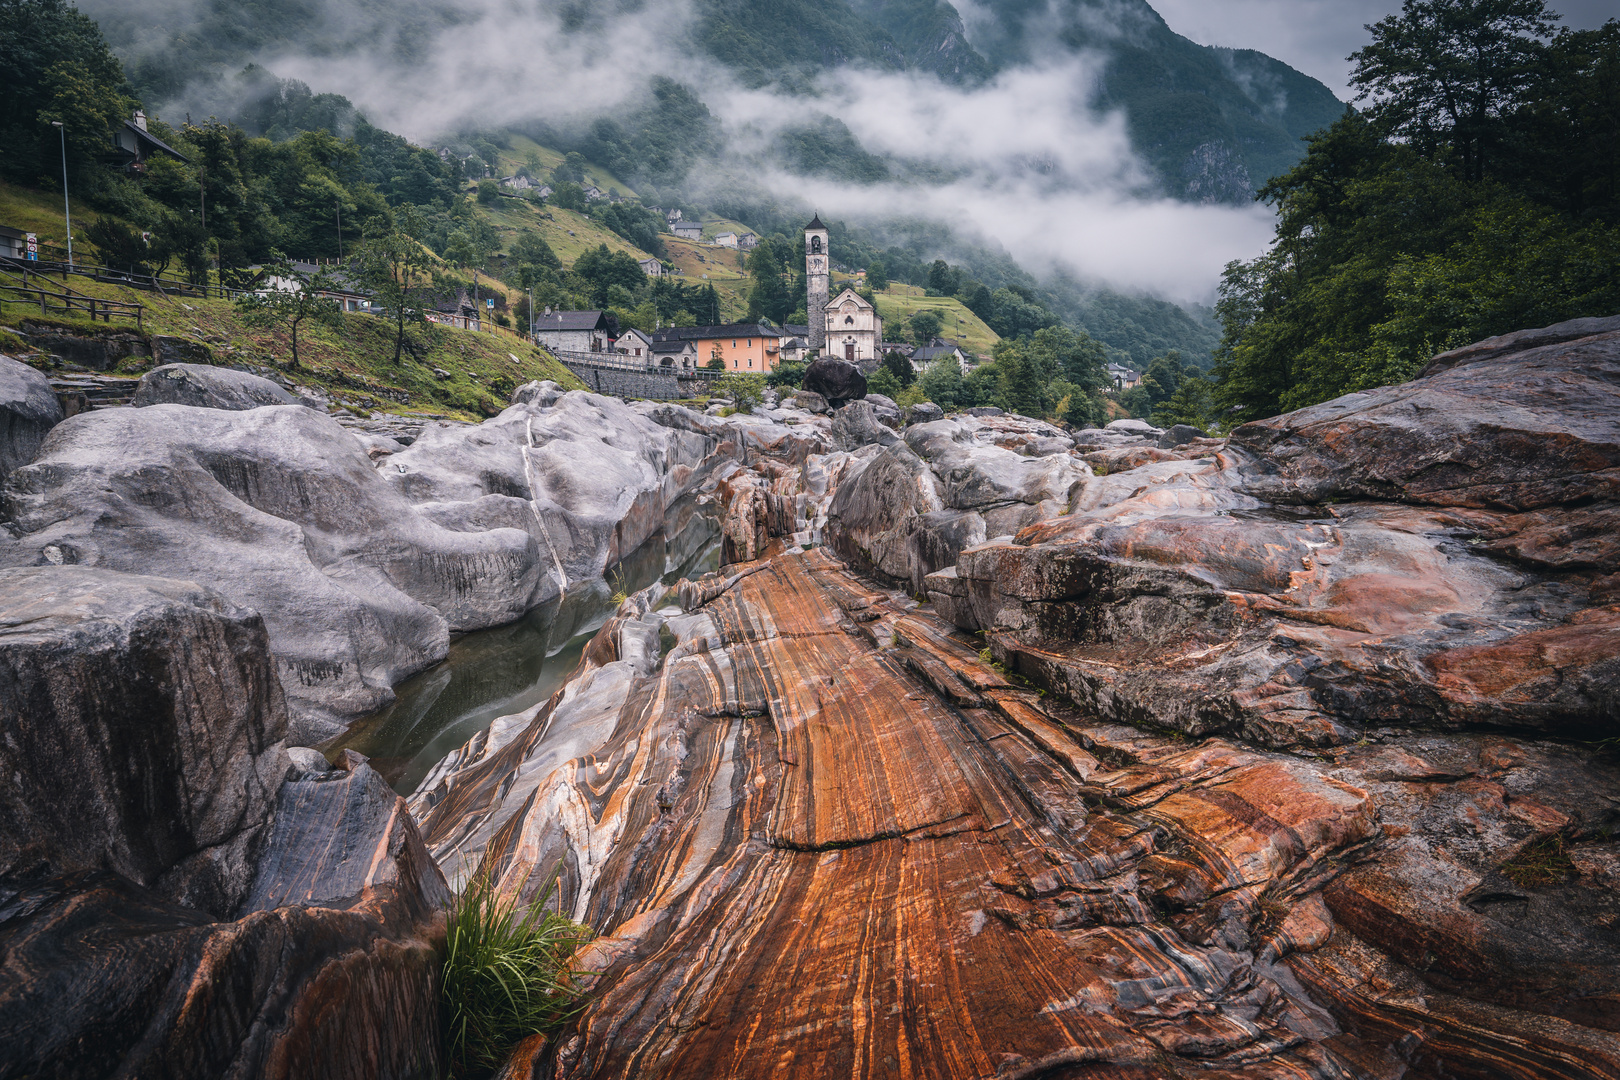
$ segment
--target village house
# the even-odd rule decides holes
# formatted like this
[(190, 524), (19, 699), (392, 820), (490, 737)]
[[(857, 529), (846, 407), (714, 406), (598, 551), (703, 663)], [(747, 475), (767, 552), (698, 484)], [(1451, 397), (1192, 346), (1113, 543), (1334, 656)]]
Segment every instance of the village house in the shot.
[(715, 245), (735, 249), (739, 247), (739, 239), (737, 234), (733, 232), (728, 231), (716, 235), (712, 241)]
[(780, 361), (780, 331), (765, 324), (728, 324), (715, 326), (684, 328), (668, 328), (653, 332), (654, 342), (689, 341), (697, 351), (698, 366), (705, 367), (718, 355), (727, 371), (764, 374), (774, 369)]
[(438, 300), (422, 313), (428, 321), (467, 330), (477, 331), (482, 329), (482, 313), (465, 288), (460, 288), (454, 297)]
[(702, 223), (693, 221), (678, 221), (671, 226), (672, 231), (677, 238), (695, 241), (701, 240), (703, 228)]
[(758, 246), (758, 237), (754, 234), (750, 232), (744, 232), (737, 237), (737, 247), (742, 250), (751, 250)]
[(607, 195), (601, 189), (593, 184), (584, 186), (584, 194), (587, 200), (592, 201), (598, 201), (604, 199)]
[(668, 224), (672, 227), (681, 222), (683, 217), (682, 211), (677, 208), (668, 211), (665, 216)]
[[(341, 264), (295, 260), (291, 264), (293, 270), (303, 279), (312, 279), (325, 271), (324, 288), (316, 290), (317, 297), (336, 301), (342, 310), (350, 312), (365, 312), (371, 309), (372, 292), (360, 285), (349, 269)], [(261, 292), (273, 291), (292, 292), (299, 288), (298, 281), (269, 274), (261, 282)], [(249, 268), (258, 271), (259, 267)]]
[(873, 305), (850, 288), (846, 288), (827, 304), (824, 355), (841, 358), (857, 364), (875, 364), (881, 360), (882, 320)]
[(541, 186), (539, 182), (534, 180), (529, 177), (520, 175), (515, 175), (499, 179), (500, 186), (517, 191), (525, 191), (536, 190)]
[(920, 372), (926, 371), (934, 362), (947, 357), (953, 357), (959, 365), (965, 367), (968, 361), (967, 356), (959, 346), (952, 342), (939, 345), (931, 345), (915, 348), (910, 357), (914, 369)]
[(781, 335), (779, 342), (779, 363), (806, 363), (809, 346), (809, 326), (784, 324), (778, 328)]
[(662, 276), (664, 272), (662, 264), (660, 260), (656, 258), (649, 258), (637, 261), (643, 272), (649, 277), (657, 278)]
[(1140, 385), (1142, 377), (1140, 373), (1118, 364), (1108, 364), (1105, 371), (1117, 390), (1127, 390)]
[(677, 368), (683, 371), (690, 371), (701, 367), (705, 361), (700, 358), (696, 343), (691, 340), (674, 339), (652, 342), (650, 355), (655, 363), (660, 366)]
[(127, 121), (112, 133), (112, 142), (125, 170), (143, 173), (147, 160), (155, 153), (163, 153), (180, 162), (190, 162), (187, 158), (148, 132), (146, 115), (142, 111), (136, 110), (131, 121)]
[(600, 352), (608, 350), (617, 334), (617, 322), (605, 312), (600, 310), (578, 311), (553, 311), (549, 308), (535, 319), (535, 342), (553, 350), (582, 353)]
[(0, 258), (10, 259), (22, 261), (26, 258), (27, 243), (26, 242), (27, 234), (23, 231), (0, 225)]
[(892, 352), (898, 353), (907, 359), (911, 359), (916, 347), (910, 342), (881, 342), (879, 347), (882, 355), (886, 356)]
[(630, 357), (651, 361), (653, 341), (650, 335), (638, 329), (633, 328), (624, 331), (614, 343), (615, 351)]

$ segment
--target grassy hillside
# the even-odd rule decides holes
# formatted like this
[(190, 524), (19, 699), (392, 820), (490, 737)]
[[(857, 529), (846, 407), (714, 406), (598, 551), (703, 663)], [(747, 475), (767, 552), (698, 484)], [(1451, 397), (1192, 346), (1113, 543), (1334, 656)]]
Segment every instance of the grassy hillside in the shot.
[[(26, 232), (35, 232), (43, 244), (64, 244), (65, 230), (63, 201), (60, 194), (20, 187), (0, 180), (0, 224)], [(80, 203), (72, 205), (75, 245), (82, 241), (85, 228), (100, 216)]]
[(927, 297), (921, 287), (892, 283), (889, 288), (876, 296), (878, 311), (885, 323), (885, 338), (896, 341), (904, 332), (902, 325), (915, 311), (928, 310), (936, 312), (942, 320), (942, 336), (961, 342), (966, 352), (988, 356), (1000, 337), (977, 316), (954, 297)]
[[(370, 315), (347, 314), (338, 329), (300, 328), (300, 371), (290, 368), (290, 334), (282, 329), (250, 326), (225, 299), (177, 298), (71, 276), (68, 284), (79, 292), (102, 298), (145, 304), (142, 326), (148, 335), (171, 334), (205, 342), (217, 363), (274, 368), (303, 385), (324, 390), (356, 411), (429, 412), (476, 420), (500, 411), (516, 386), (534, 379), (552, 379), (571, 390), (585, 387), (550, 356), (509, 331), (471, 332), (432, 324), (410, 330), (416, 349), (394, 366), (392, 329), (384, 320)], [(40, 316), (36, 305), (0, 302), (0, 327), (18, 328), (25, 322), (44, 322), (88, 334), (131, 330), (128, 322), (95, 323)], [(137, 375), (153, 366), (149, 358), (131, 358), (116, 373)], [(446, 379), (435, 374), (435, 368), (449, 373)]]
[(668, 260), (678, 268), (687, 284), (713, 284), (720, 298), (722, 319), (739, 321), (746, 313), (748, 291), (752, 283), (743, 267), (746, 255), (739, 251), (667, 236)]
[[(531, 156), (537, 158), (543, 171), (535, 174), (538, 179), (544, 180), (554, 168), (564, 160), (565, 153), (543, 145), (524, 135), (509, 132), (504, 134), (509, 146), (500, 151), (500, 163), (503, 176), (512, 175), (521, 167), (528, 166), (534, 171), (529, 160)], [(616, 188), (622, 196), (635, 197), (638, 195), (632, 187), (603, 167), (593, 162), (587, 162), (583, 169), (587, 183), (592, 183), (605, 192)]]
[(541, 206), (524, 199), (502, 198), (491, 206), (473, 204), (474, 212), (489, 221), (496, 231), (503, 251), (511, 251), (520, 235), (529, 231), (543, 238), (565, 266), (571, 266), (581, 253), (605, 243), (610, 250), (628, 252), (640, 261), (650, 255), (603, 226), (593, 222), (583, 214), (549, 205)]

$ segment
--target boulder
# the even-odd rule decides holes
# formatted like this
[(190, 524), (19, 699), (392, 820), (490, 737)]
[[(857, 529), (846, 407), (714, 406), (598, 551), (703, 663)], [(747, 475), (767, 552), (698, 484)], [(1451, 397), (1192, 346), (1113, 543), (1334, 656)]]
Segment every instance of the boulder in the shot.
[(140, 378), (132, 404), (137, 408), (160, 404), (175, 404), (226, 410), (246, 410), (268, 405), (313, 405), (271, 380), (240, 370), (187, 363), (171, 363), (154, 369)]
[(314, 778), (329, 773), (333, 768), (320, 751), (307, 747), (288, 747), (287, 752), (292, 765), (288, 779), (293, 780)]
[(846, 451), (852, 451), (869, 444), (890, 445), (899, 440), (891, 429), (880, 421), (877, 410), (869, 401), (861, 400), (844, 405), (835, 411), (829, 433), (829, 439), (835, 449)]
[(808, 366), (801, 384), (804, 390), (819, 394), (835, 409), (849, 402), (863, 399), (867, 392), (866, 378), (855, 364), (831, 357), (821, 357)]
[(925, 423), (943, 419), (945, 414), (943, 409), (932, 401), (915, 404), (906, 409), (906, 423)]
[(446, 887), (400, 799), (367, 767), (298, 782), (282, 742), (287, 717), (262, 618), (195, 584), (81, 566), (0, 569), (0, 819), (0, 1076), (320, 1077), (378, 1076), (402, 1080), (438, 1074), (438, 979)]
[[(702, 482), (716, 462), (736, 450), (734, 444), (723, 454), (724, 435), (735, 429), (672, 404), (647, 413), (614, 398), (576, 391), (553, 397), (542, 383), (531, 397), (551, 404), (518, 403), (477, 427), (426, 427), (411, 447), (390, 457), (379, 471), (390, 485), (431, 519), (452, 530), (482, 530), (501, 527), (527, 530), (541, 554), (544, 573), (524, 602), (532, 607), (581, 581), (595, 579), (661, 530), (666, 509)], [(666, 426), (652, 418), (654, 414), (686, 426)]]
[(511, 395), (510, 402), (515, 405), (528, 405), (538, 408), (548, 407), (556, 403), (565, 393), (558, 384), (550, 380), (530, 381), (516, 388)]
[(77, 566), (0, 569), (0, 770), (8, 780), (0, 789), (0, 878), (109, 869), (171, 901), (225, 917), (246, 897), (253, 860), (288, 762), (283, 746), (287, 717), (282, 689), (268, 661), (266, 629), (260, 616), (192, 583)]
[(1132, 418), (1121, 418), (1113, 421), (1106, 425), (1105, 430), (1118, 433), (1157, 437), (1163, 434), (1162, 430), (1155, 427), (1143, 420)]
[(1176, 424), (1165, 430), (1159, 437), (1158, 446), (1163, 449), (1172, 449), (1186, 444), (1195, 439), (1208, 438), (1207, 433), (1193, 426), (1184, 424)]
[(1004, 410), (993, 406), (980, 406), (968, 408), (964, 410), (966, 415), (977, 417), (994, 417), (1004, 415)]
[(291, 712), (293, 741), (306, 744), (331, 738), (352, 718), (390, 702), (394, 683), (444, 657), (450, 631), (477, 629), (511, 621), (527, 611), (550, 567), (528, 532), (504, 528), (446, 528), (417, 510), (382, 477), (352, 435), (327, 416), (300, 406), (271, 406), (241, 412), (158, 404), (147, 408), (102, 410), (74, 417), (52, 430), (35, 463), (12, 474), (2, 492), (10, 533), (0, 540), (0, 565), (68, 564), (164, 576), (214, 587), (233, 602), (263, 615)]
[(47, 433), (63, 419), (63, 410), (46, 377), (36, 369), (0, 354), (0, 483), (16, 469), (33, 461)]
[(20, 332), (34, 348), (72, 363), (98, 371), (108, 371), (130, 357), (148, 357), (152, 355), (152, 347), (146, 336), (129, 329), (108, 326), (96, 331), (72, 329), (50, 323), (22, 319), (18, 326)]
[(820, 394), (810, 390), (800, 389), (785, 401), (784, 405), (815, 414), (825, 414), (831, 411), (827, 399)]

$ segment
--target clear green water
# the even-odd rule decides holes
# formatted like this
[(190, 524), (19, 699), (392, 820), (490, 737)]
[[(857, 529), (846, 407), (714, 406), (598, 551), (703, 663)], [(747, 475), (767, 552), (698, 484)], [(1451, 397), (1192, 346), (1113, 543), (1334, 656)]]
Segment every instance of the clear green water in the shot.
[(396, 701), (387, 708), (356, 722), (325, 750), (351, 748), (365, 755), (397, 792), (409, 795), (437, 761), (500, 717), (523, 711), (549, 698), (575, 669), (585, 645), (613, 611), (612, 594), (617, 588), (632, 593), (659, 581), (672, 587), (681, 577), (694, 577), (719, 566), (718, 522), (699, 511), (671, 519), (680, 526), (671, 541), (658, 535), (609, 572), (604, 580), (578, 586), (566, 597), (536, 609), (516, 623), (462, 635), (451, 642), (447, 659), (395, 687)]

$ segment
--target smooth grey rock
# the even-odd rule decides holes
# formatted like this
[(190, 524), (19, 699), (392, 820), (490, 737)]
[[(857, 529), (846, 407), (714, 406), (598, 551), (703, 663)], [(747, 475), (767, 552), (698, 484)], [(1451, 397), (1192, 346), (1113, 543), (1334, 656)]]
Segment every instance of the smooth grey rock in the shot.
[(511, 403), (515, 405), (522, 404), (542, 408), (555, 404), (565, 393), (558, 384), (550, 380), (539, 380), (529, 382), (515, 389), (510, 398)]
[(0, 776), (0, 877), (112, 870), (170, 899), (224, 918), (241, 902), (251, 884), (253, 857), (289, 762), (282, 745), (288, 717), (261, 617), (196, 584), (80, 566), (0, 568)]
[(906, 413), (907, 423), (925, 423), (943, 419), (945, 414), (941, 407), (931, 401), (919, 403), (909, 407)]
[(158, 404), (175, 404), (226, 410), (246, 410), (268, 405), (308, 405), (312, 404), (272, 381), (248, 372), (233, 369), (186, 363), (173, 363), (156, 368), (142, 376), (138, 383), (132, 404), (136, 407), (146, 407)]
[(1193, 426), (1184, 424), (1175, 424), (1158, 437), (1158, 446), (1162, 449), (1173, 449), (1178, 446), (1183, 445), (1197, 438), (1208, 438), (1207, 433)]
[(992, 417), (1004, 415), (1004, 410), (993, 406), (984, 406), (982, 407), (974, 407), (964, 410), (967, 415), (978, 417)]
[(295, 742), (322, 742), (342, 729), (348, 720), (392, 701), (392, 685), (444, 657), (451, 630), (472, 630), (511, 621), (526, 612), (546, 569), (532, 536), (518, 530), (452, 531), (416, 510), (382, 477), (352, 435), (326, 415), (298, 406), (272, 406), (241, 412), (160, 404), (142, 409), (99, 410), (71, 418), (50, 432), (36, 462), (11, 475), (2, 493), (12, 535), (0, 539), (0, 565), (79, 564), (200, 582), (263, 615), (290, 707)]
[(833, 419), (829, 432), (829, 440), (836, 450), (852, 451), (869, 444), (890, 445), (899, 440), (893, 431), (879, 421), (875, 407), (865, 400), (852, 402), (839, 408), (833, 415)]
[(1146, 421), (1135, 418), (1122, 418), (1111, 422), (1105, 427), (1107, 431), (1130, 434), (1158, 436), (1162, 434), (1162, 430), (1153, 426)]
[(541, 555), (542, 572), (524, 603), (532, 607), (580, 581), (595, 579), (662, 529), (665, 510), (703, 481), (718, 458), (725, 433), (735, 429), (722, 421), (707, 421), (680, 406), (663, 406), (686, 427), (664, 426), (618, 399), (575, 390), (558, 396), (548, 405), (517, 404), (477, 427), (428, 426), (410, 448), (390, 457), (379, 470), (393, 488), (438, 523), (450, 529), (473, 531), (504, 526), (528, 531)]
[(328, 774), (332, 771), (332, 767), (321, 752), (309, 747), (287, 747), (287, 753), (292, 765), (287, 780), (305, 779)]
[(48, 432), (63, 419), (63, 410), (46, 377), (35, 369), (9, 357), (0, 355), (0, 483), (16, 469), (33, 461)]
[(785, 405), (815, 414), (825, 414), (831, 412), (827, 399), (820, 394), (810, 390), (800, 389), (784, 402)]

